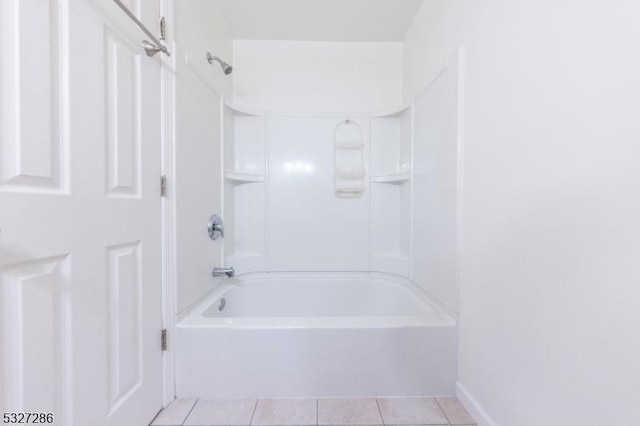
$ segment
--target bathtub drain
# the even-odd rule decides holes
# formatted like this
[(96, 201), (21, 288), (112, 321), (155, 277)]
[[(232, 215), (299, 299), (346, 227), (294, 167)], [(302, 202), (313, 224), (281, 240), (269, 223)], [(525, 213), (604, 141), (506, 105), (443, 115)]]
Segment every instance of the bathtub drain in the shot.
[(223, 311), (224, 307), (225, 309), (226, 302), (225, 298), (221, 298), (220, 300), (219, 307), (218, 306), (219, 311)]

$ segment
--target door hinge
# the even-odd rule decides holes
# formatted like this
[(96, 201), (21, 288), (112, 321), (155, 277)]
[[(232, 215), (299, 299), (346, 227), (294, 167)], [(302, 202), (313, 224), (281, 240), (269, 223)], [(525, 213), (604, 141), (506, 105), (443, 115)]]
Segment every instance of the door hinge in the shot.
[(161, 333), (161, 347), (162, 351), (166, 351), (167, 349), (167, 330), (165, 329), (163, 329)]
[(160, 183), (161, 189), (160, 187), (161, 196), (164, 197), (167, 195), (167, 180), (166, 175), (161, 175)]
[(161, 17), (160, 22), (160, 40), (165, 40), (166, 36), (166, 22), (165, 17)]

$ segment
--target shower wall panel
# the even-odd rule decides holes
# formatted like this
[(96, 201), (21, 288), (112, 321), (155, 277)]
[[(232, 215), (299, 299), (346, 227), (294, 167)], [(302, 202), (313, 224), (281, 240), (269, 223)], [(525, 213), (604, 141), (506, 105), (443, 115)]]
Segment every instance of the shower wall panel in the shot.
[(414, 211), (413, 280), (454, 311), (458, 311), (457, 255), (456, 250), (457, 228), (458, 160), (458, 61), (454, 55), (446, 69), (415, 101), (414, 158)]
[[(274, 271), (369, 271), (369, 190), (367, 182), (362, 198), (336, 198), (334, 194), (333, 163), (333, 137), (336, 126), (347, 117), (315, 118), (289, 117), (271, 117), (269, 121), (269, 179), (268, 226), (269, 230), (268, 253), (268, 269)], [(364, 136), (366, 163), (368, 159), (369, 119), (350, 119), (362, 128)]]
[(221, 123), (220, 118), (221, 99), (185, 64), (178, 60), (176, 86), (175, 153), (175, 163), (174, 192), (167, 195), (175, 197), (176, 249), (177, 299), (177, 310), (181, 311), (210, 290), (220, 279), (211, 277), (211, 267), (222, 265), (222, 240), (212, 241), (207, 232), (207, 221), (212, 213), (221, 214), (222, 204), (221, 159)]

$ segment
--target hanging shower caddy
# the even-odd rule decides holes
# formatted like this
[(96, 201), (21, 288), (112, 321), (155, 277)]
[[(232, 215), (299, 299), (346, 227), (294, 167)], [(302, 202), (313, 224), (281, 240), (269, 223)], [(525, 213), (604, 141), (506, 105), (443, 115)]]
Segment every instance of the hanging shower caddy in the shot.
[(365, 189), (365, 178), (366, 174), (365, 165), (363, 133), (359, 125), (347, 119), (339, 124), (334, 131), (334, 195), (339, 198), (357, 198), (363, 196)]

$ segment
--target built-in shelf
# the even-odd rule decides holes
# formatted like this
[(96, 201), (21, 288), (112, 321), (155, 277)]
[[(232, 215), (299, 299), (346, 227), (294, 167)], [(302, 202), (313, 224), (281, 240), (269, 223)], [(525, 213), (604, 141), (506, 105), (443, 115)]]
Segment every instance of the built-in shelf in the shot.
[(231, 170), (224, 170), (224, 177), (229, 180), (236, 182), (265, 182), (266, 178), (264, 174), (259, 174), (259, 173), (243, 171)]
[(400, 116), (413, 105), (409, 102), (398, 107), (391, 110), (374, 112), (375, 113), (371, 113), (371, 118), (375, 119), (378, 118), (401, 117)]
[(372, 183), (388, 183), (395, 184), (404, 182), (410, 180), (410, 172), (399, 172), (395, 173), (377, 174), (369, 176)]
[(235, 116), (247, 116), (260, 117), (264, 117), (265, 113), (262, 111), (253, 109), (238, 105), (226, 99), (224, 101), (225, 105), (233, 111)]

